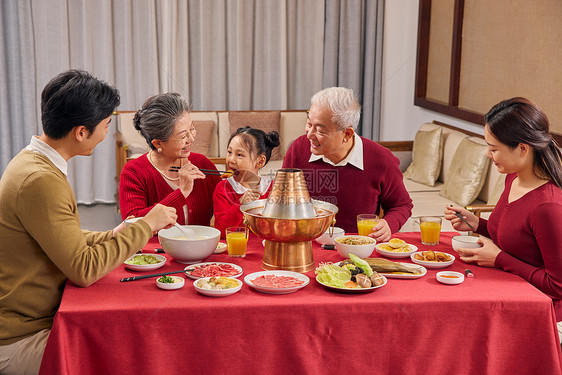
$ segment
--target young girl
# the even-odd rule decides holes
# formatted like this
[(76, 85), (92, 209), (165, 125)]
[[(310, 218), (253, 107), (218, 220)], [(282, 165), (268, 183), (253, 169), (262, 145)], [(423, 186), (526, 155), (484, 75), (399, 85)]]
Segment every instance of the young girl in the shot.
[(267, 164), (271, 156), (272, 149), (280, 145), (278, 132), (272, 131), (267, 134), (262, 130), (249, 127), (237, 129), (229, 138), (226, 160), (226, 168), (236, 172), (231, 177), (218, 183), (213, 194), (213, 207), (215, 219), (215, 227), (221, 231), (221, 236), (225, 238), (225, 231), (226, 227), (241, 226), (244, 216), (240, 210), (240, 205), (259, 199), (267, 198), (271, 185), (271, 179), (258, 176), (258, 171)]
[(552, 298), (560, 332), (562, 328), (562, 220), (562, 155), (558, 146), (549, 133), (549, 123), (547, 117), (536, 105), (524, 98), (514, 98), (497, 103), (486, 115), (485, 138), (488, 145), (488, 157), (492, 159), (499, 172), (507, 174), (504, 190), (489, 219), (480, 219), (464, 209), (449, 207), (445, 210), (445, 218), (450, 220), (455, 230), (466, 231), (471, 228), (455, 216), (455, 211), (459, 212), (479, 233), (492, 239), (481, 238), (477, 241), (484, 245), (477, 249), (457, 249), (464, 262), (473, 262), (481, 266), (496, 267), (518, 275)]

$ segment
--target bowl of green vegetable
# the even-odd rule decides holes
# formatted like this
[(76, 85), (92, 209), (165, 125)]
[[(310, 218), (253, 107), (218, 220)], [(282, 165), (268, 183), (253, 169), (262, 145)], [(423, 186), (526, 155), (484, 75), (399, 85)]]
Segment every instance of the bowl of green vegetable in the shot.
[(161, 267), (165, 264), (167, 259), (165, 256), (158, 254), (135, 254), (129, 258), (124, 262), (125, 268), (137, 271), (150, 271), (155, 270)]
[(164, 275), (166, 276), (162, 276), (156, 280), (156, 284), (158, 288), (165, 290), (173, 290), (178, 289), (183, 287), (185, 283), (185, 279), (181, 277), (177, 276), (170, 276)]

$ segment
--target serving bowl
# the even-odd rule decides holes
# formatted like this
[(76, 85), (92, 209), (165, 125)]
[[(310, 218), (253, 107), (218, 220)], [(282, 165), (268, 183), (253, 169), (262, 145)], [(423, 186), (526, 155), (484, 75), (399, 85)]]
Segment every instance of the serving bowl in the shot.
[(478, 248), (483, 246), (477, 242), (479, 238), (479, 237), (472, 236), (468, 235), (459, 235), (452, 237), (452, 246), (455, 251), (459, 248)]
[[(352, 253), (357, 256), (361, 258), (365, 258), (370, 256), (373, 252), (375, 248), (376, 244), (376, 240), (372, 237), (356, 235), (345, 235), (335, 239), (335, 244), (337, 252), (344, 258), (349, 258), (349, 254)], [(369, 243), (360, 245), (344, 243), (355, 240), (358, 241), (366, 241)]]
[[(398, 248), (393, 248), (387, 243), (380, 243), (375, 246), (377, 252), (382, 255), (389, 258), (409, 258), (411, 254), (418, 251), (418, 247), (414, 245), (410, 244), (405, 245), (408, 247)], [(389, 247), (392, 249), (390, 251)], [(384, 245), (389, 245), (387, 246)]]
[[(152, 271), (157, 269), (161, 267), (166, 263), (167, 259), (165, 256), (158, 254), (149, 254), (143, 253), (141, 254), (135, 254), (127, 259), (124, 263), (125, 267), (131, 270), (140, 271)], [(138, 264), (134, 264), (128, 263), (139, 257), (147, 257), (156, 258), (157, 262), (156, 263)]]
[(167, 229), (163, 229), (158, 232), (158, 237), (163, 250), (179, 263), (187, 264), (198, 263), (212, 254), (216, 250), (220, 236), (220, 230), (211, 227), (195, 225), (185, 225), (184, 227), (191, 229), (194, 233), (194, 237), (188, 237), (179, 229), (175, 227)]
[(334, 227), (333, 230), (331, 237), (330, 234), (331, 230), (332, 232), (332, 228), (330, 228), (318, 238), (316, 238), (316, 242), (320, 244), (321, 245), (327, 245), (325, 244), (334, 245), (335, 243), (335, 239), (344, 235), (345, 235), (345, 230), (341, 228), (337, 227)]
[(196, 291), (204, 295), (214, 297), (223, 297), (231, 295), (237, 293), (242, 287), (242, 282), (237, 279), (229, 278), (230, 280), (234, 280), (237, 284), (237, 286), (232, 288), (224, 289), (206, 289), (200, 286), (203, 281), (209, 282), (210, 276), (205, 278), (200, 278), (193, 282), (193, 285)]
[(159, 278), (156, 279), (156, 284), (158, 288), (165, 290), (172, 290), (179, 289), (183, 287), (185, 283), (185, 279), (181, 277), (177, 276), (168, 276), (174, 280), (174, 282), (172, 283), (166, 283), (159, 281), (161, 279)]

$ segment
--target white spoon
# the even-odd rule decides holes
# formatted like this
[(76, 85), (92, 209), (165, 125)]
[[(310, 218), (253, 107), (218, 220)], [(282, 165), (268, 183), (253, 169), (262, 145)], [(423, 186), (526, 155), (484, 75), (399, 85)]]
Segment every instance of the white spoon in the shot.
[(191, 229), (183, 227), (176, 222), (174, 225), (177, 228), (184, 234), (189, 238), (195, 236), (195, 232)]

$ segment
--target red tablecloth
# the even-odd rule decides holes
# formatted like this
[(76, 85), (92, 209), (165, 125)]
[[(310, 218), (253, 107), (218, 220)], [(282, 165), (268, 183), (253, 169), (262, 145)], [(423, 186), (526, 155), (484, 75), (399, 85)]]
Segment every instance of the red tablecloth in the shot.
[[(414, 280), (389, 279), (387, 285), (369, 293), (353, 294), (332, 292), (314, 281), (314, 272), (307, 273), (312, 283), (297, 292), (284, 295), (263, 294), (245, 285), (241, 291), (232, 296), (221, 298), (206, 297), (196, 292), (189, 278), (182, 290), (166, 291), (157, 289), (154, 278), (122, 283), (120, 278), (143, 274), (120, 267), (91, 287), (80, 288), (68, 282), (48, 341), (40, 374), (258, 374), (373, 374), (472, 374), (527, 373), (560, 374), (562, 361), (551, 300), (520, 277), (499, 270), (468, 265), (457, 259), (447, 270), (463, 271), (470, 267), (476, 276), (457, 286), (439, 284), (435, 278), (436, 270), (431, 270), (422, 278)], [(205, 261), (226, 261), (243, 266), (244, 275), (259, 270), (264, 247), (256, 237), (250, 239), (247, 258), (229, 258), (226, 253), (211, 256)], [(313, 241), (315, 261), (338, 261), (342, 259), (335, 251), (323, 250)], [(401, 233), (396, 235), (424, 251), (430, 248), (420, 244), (419, 233)], [(440, 243), (435, 249), (457, 255), (451, 247), (451, 233), (442, 233)], [(171, 260), (156, 272), (180, 270), (186, 266)], [(144, 248), (148, 253), (157, 246), (157, 242), (151, 242)]]

